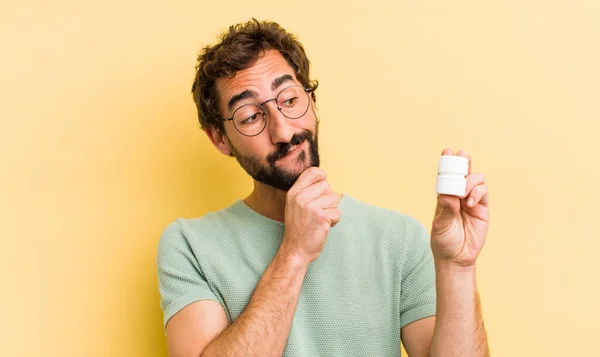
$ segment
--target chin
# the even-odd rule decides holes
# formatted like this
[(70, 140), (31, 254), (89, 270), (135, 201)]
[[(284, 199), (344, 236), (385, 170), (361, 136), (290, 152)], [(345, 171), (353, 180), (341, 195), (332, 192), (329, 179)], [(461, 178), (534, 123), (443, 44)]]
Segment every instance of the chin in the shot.
[(279, 166), (279, 168), (283, 171), (284, 171), (290, 175), (295, 175), (299, 176), (306, 170), (310, 167), (310, 163), (308, 161), (304, 161), (302, 162), (294, 162), (293, 164), (284, 166)]

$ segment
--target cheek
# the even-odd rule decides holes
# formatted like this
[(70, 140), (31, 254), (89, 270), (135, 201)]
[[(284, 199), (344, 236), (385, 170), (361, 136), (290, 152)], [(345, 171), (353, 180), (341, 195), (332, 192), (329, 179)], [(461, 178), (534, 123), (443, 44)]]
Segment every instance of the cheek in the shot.
[(292, 121), (292, 124), (295, 128), (294, 132), (298, 133), (304, 131), (309, 131), (314, 135), (317, 128), (317, 121), (314, 115), (310, 109), (306, 114), (306, 115), (301, 118)]
[(257, 137), (253, 137), (249, 138), (245, 138), (241, 139), (235, 147), (239, 153), (245, 156), (256, 157), (260, 158), (261, 161), (265, 161), (266, 156), (273, 152), (276, 149), (270, 144), (265, 142)]

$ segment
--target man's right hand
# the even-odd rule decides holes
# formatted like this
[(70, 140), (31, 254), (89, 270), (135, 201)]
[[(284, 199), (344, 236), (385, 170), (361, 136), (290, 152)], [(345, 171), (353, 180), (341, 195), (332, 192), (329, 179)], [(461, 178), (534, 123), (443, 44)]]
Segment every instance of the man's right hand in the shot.
[(310, 167), (302, 173), (286, 195), (286, 203), (284, 220), (285, 226), (285, 233), (280, 250), (300, 259), (308, 264), (316, 259), (324, 247), (329, 229), (339, 222), (341, 215), (338, 205), (341, 199), (341, 195), (334, 193), (326, 179), (326, 174), (322, 169), (315, 167)]

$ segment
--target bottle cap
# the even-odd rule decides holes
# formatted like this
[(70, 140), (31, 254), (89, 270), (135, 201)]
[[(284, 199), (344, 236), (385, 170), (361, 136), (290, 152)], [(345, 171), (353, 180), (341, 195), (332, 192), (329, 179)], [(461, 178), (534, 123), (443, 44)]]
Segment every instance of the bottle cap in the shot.
[(464, 196), (466, 192), (466, 179), (465, 177), (468, 173), (468, 159), (464, 157), (451, 155), (444, 155), (439, 158), (438, 170), (439, 176), (437, 177), (436, 188), (436, 193), (457, 196)]

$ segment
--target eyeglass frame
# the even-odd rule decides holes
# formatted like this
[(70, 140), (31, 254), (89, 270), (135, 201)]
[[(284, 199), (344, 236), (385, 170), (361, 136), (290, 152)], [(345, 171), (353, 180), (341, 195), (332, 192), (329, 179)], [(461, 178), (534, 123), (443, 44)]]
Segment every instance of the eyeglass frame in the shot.
[[(235, 109), (232, 114), (231, 118), (221, 118), (225, 121), (233, 121), (236, 112), (243, 107), (249, 105), (257, 105), (263, 110), (263, 114), (265, 117), (265, 124), (263, 128), (256, 134), (251, 135), (247, 135), (241, 132), (234, 123), (233, 125), (239, 133), (245, 136), (250, 137), (258, 136), (263, 132), (267, 125), (268, 117), (267, 112), (264, 106), (267, 102), (275, 101), (277, 110), (288, 119), (294, 120), (302, 118), (308, 111), (310, 107), (310, 93), (313, 92), (313, 89), (303, 87), (302, 85), (296, 84), (287, 87), (283, 89), (278, 93), (276, 97), (267, 100), (261, 103), (250, 103), (244, 104)], [(309, 98), (307, 107), (304, 113), (296, 118), (292, 118), (288, 116), (283, 112), (278, 104), (278, 98), (283, 92), (292, 87), (301, 87)]]

